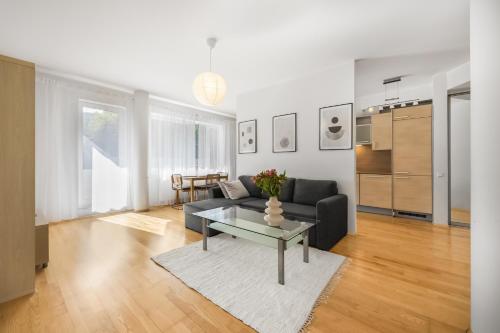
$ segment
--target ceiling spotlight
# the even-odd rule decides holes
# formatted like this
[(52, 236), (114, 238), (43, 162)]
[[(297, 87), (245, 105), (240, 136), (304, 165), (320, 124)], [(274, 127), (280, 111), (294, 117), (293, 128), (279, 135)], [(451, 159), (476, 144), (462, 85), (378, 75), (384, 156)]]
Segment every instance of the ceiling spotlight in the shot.
[(394, 109), (395, 105), (394, 107), (394, 104), (393, 104), (389, 105), (390, 110), (391, 109)]
[(375, 111), (374, 107), (372, 106), (368, 108), (368, 112), (370, 112), (370, 113)]
[(400, 107), (406, 107), (406, 103), (402, 102), (404, 103), (401, 103)]
[(419, 104), (418, 100), (416, 100), (413, 102), (413, 106), (417, 106)]

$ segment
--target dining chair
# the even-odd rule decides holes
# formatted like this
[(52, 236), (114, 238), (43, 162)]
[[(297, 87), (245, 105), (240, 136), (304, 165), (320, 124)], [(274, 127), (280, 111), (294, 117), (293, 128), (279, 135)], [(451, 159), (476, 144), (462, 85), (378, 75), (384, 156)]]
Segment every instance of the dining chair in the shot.
[(196, 189), (200, 190), (204, 192), (204, 198), (208, 198), (208, 190), (211, 188), (218, 186), (217, 182), (220, 182), (220, 179), (221, 175), (217, 173), (218, 174), (208, 174), (206, 175), (204, 183), (201, 185), (196, 186)]
[(172, 207), (179, 210), (183, 209), (183, 203), (181, 200), (181, 193), (189, 193), (190, 191), (190, 185), (184, 185), (182, 175), (180, 174), (172, 174), (171, 176), (171, 180), (172, 190), (176, 191), (176, 196), (174, 205), (172, 205)]

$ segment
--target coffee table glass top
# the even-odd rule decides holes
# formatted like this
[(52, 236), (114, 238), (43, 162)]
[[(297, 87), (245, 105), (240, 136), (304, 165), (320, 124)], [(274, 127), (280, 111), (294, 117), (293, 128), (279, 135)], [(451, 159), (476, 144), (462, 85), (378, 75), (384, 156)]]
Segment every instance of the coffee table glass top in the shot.
[(308, 221), (307, 223), (307, 219), (294, 219), (287, 217), (279, 227), (273, 227), (268, 225), (264, 218), (265, 214), (255, 210), (243, 208), (239, 206), (232, 206), (228, 207), (223, 207), (192, 213), (194, 215), (208, 220), (208, 227), (210, 227), (210, 223), (216, 222), (262, 235), (278, 239), (289, 240), (293, 238), (312, 227), (316, 224)]

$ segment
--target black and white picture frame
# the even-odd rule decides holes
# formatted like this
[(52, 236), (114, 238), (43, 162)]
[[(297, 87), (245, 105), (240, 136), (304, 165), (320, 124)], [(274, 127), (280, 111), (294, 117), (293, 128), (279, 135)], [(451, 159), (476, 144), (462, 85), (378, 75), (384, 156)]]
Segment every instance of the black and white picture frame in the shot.
[(253, 153), (257, 153), (257, 120), (256, 119), (252, 120), (244, 121), (238, 123), (238, 153), (242, 154)]
[(292, 113), (288, 114), (280, 115), (273, 117), (273, 153), (291, 152), (295, 152), (297, 149), (297, 130), (296, 132), (297, 122), (296, 123), (297, 113)]
[(353, 143), (353, 104), (351, 103), (337, 105), (319, 108), (319, 150), (347, 150), (353, 148), (352, 141)]

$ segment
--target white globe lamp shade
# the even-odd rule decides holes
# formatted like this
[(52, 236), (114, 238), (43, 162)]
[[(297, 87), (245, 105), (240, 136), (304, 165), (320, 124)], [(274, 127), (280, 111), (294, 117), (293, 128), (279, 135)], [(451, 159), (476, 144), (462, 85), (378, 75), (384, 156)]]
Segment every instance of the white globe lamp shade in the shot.
[(222, 102), (226, 93), (226, 84), (224, 78), (218, 74), (213, 72), (205, 72), (198, 74), (193, 83), (193, 92), (195, 97), (201, 104), (209, 106), (215, 106)]

